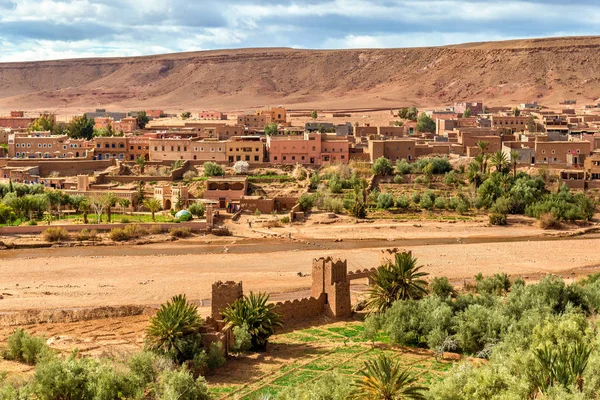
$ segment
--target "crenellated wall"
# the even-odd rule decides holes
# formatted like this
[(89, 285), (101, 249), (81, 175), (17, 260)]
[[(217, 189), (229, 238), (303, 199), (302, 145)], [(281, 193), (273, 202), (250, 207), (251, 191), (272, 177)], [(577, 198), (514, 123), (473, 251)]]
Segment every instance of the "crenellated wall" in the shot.
[(296, 299), (289, 301), (275, 303), (276, 311), (282, 315), (282, 318), (285, 324), (298, 321), (310, 319), (322, 314), (325, 304), (326, 297), (325, 293), (321, 293), (318, 297), (312, 297), (308, 298)]
[(212, 284), (211, 316), (215, 321), (222, 320), (221, 311), (229, 305), (233, 304), (239, 298), (243, 297), (243, 293), (242, 282), (227, 281), (227, 282), (218, 281)]

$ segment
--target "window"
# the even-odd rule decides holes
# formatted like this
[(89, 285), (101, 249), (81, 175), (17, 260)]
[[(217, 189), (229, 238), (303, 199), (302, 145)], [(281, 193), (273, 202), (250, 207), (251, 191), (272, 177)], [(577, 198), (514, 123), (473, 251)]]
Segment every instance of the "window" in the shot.
[(44, 142), (43, 147), (46, 148), (47, 146), (46, 142), (45, 144)]
[(546, 154), (546, 150), (542, 150), (542, 154)]
[(154, 151), (158, 151), (158, 149), (156, 145), (154, 148)]
[(211, 152), (214, 152), (215, 151), (214, 147), (211, 147)]
[(170, 147), (171, 151), (174, 151), (174, 146), (172, 146)]
[(292, 160), (295, 160), (295, 156), (292, 156)]
[(204, 150), (203, 146), (202, 148), (201, 146), (200, 151), (203, 152)]
[(274, 156), (274, 161), (277, 161), (277, 156)]
[(258, 162), (259, 160), (259, 156), (254, 156), (254, 161)]
[(52, 144), (48, 144), (48, 148), (51, 148), (52, 146)]
[(285, 161), (286, 160), (286, 156), (283, 156), (283, 160)]
[(301, 156), (301, 160), (305, 160), (305, 156)]
[(218, 151), (221, 152), (222, 150), (221, 146), (220, 148), (219, 146)]
[(38, 148), (41, 148), (41, 144), (39, 142), (38, 144)]
[(30, 148), (31, 146), (31, 145), (29, 142), (27, 145), (27, 148)]
[(198, 147), (194, 147), (194, 151), (198, 151)]
[(116, 148), (116, 144), (114, 143), (112, 143), (111, 146), (112, 148)]
[(555, 150), (552, 150), (551, 153), (554, 154), (555, 154)]

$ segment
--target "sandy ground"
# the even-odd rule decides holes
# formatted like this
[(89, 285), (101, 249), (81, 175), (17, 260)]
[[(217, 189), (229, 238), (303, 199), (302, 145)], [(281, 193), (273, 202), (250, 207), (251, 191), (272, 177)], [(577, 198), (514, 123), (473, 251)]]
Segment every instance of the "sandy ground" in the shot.
[(433, 221), (402, 222), (380, 221), (370, 224), (357, 224), (347, 219), (328, 225), (311, 222), (286, 228), (266, 229), (254, 225), (250, 230), (245, 221), (232, 225), (235, 237), (225, 238), (198, 237), (171, 243), (161, 243), (142, 246), (80, 247), (15, 250), (0, 251), (0, 310), (19, 310), (33, 308), (70, 308), (128, 304), (157, 305), (179, 292), (208, 306), (212, 282), (220, 280), (242, 281), (245, 291), (266, 291), (273, 294), (272, 299), (279, 300), (307, 295), (311, 280), (310, 276), (298, 276), (310, 274), (312, 259), (329, 255), (347, 259), (349, 270), (376, 267), (380, 249), (395, 247), (411, 250), (431, 275), (446, 275), (458, 284), (480, 272), (487, 274), (503, 272), (513, 275), (533, 276), (548, 273), (557, 273), (567, 277), (591, 271), (600, 265), (600, 257), (594, 249), (600, 244), (600, 237), (592, 234), (582, 236), (558, 237), (562, 232), (549, 233), (527, 223), (516, 224), (508, 228), (487, 226), (479, 221), (450, 223)]

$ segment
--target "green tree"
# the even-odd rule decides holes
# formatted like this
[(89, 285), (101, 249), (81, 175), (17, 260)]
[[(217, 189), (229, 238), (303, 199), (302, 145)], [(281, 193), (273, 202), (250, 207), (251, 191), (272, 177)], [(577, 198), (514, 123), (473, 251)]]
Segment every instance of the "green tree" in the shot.
[(186, 295), (177, 295), (166, 303), (161, 305), (155, 316), (150, 319), (146, 332), (145, 345), (149, 350), (158, 354), (163, 355), (176, 362), (180, 363), (192, 359), (195, 354), (201, 348), (201, 335), (200, 330), (203, 324), (201, 317), (197, 310), (197, 306), (187, 301)]
[(181, 119), (185, 120), (190, 118), (191, 116), (191, 112), (187, 111), (181, 113)]
[(495, 167), (495, 170), (500, 173), (504, 173), (506, 168), (508, 165), (508, 160), (506, 154), (501, 150), (497, 150), (499, 151), (494, 152), (491, 157), (490, 160), (491, 164)]
[(111, 221), (112, 209), (117, 203), (119, 199), (114, 193), (110, 192), (109, 192), (102, 195), (100, 200), (104, 205), (104, 211), (105, 209), (107, 215), (107, 219), (110, 224)]
[(389, 308), (396, 301), (410, 299), (419, 299), (423, 297), (427, 294), (427, 283), (423, 278), (429, 274), (421, 271), (422, 266), (417, 266), (417, 259), (413, 257), (411, 253), (404, 252), (395, 255), (395, 262), (386, 264), (381, 266), (372, 274), (371, 278), (373, 283), (368, 290), (368, 294), (367, 309), (371, 312), (382, 312)]
[(471, 115), (472, 113), (470, 108), (466, 108), (464, 112), (463, 113), (462, 117), (464, 118), (468, 118), (472, 116)]
[(382, 157), (378, 158), (373, 164), (372, 170), (375, 175), (379, 175), (384, 176), (392, 173), (393, 171), (393, 167), (389, 160), (386, 158), (382, 156)]
[(94, 125), (95, 123), (93, 119), (89, 118), (88, 119), (86, 114), (74, 117), (71, 121), (67, 126), (66, 130), (69, 137), (75, 139), (81, 139), (92, 140), (94, 133)]
[(162, 206), (161, 202), (157, 199), (153, 197), (144, 201), (143, 202), (143, 206), (151, 212), (152, 217), (152, 221), (155, 222), (155, 214), (156, 212), (161, 210)]
[(426, 398), (424, 394), (427, 388), (423, 386), (416, 385), (417, 379), (409, 373), (408, 368), (401, 368), (399, 360), (395, 361), (383, 353), (376, 360), (365, 361), (365, 369), (360, 371), (361, 375), (354, 384), (355, 388), (352, 394), (352, 398), (357, 399), (380, 400), (423, 400)]
[(146, 113), (146, 111), (138, 111), (136, 119), (138, 128), (143, 129), (144, 129), (148, 122), (149, 122), (149, 118)]
[(265, 124), (264, 131), (266, 136), (272, 136), (277, 135), (278, 131), (278, 127), (277, 124), (272, 122), (266, 125)]
[(520, 110), (518, 107), (515, 107), (513, 110), (513, 115), (516, 117), (520, 116), (521, 111)]
[(222, 167), (218, 164), (214, 162), (210, 161), (209, 162), (205, 162), (203, 165), (204, 171), (204, 175), (208, 177), (219, 176), (223, 176), (225, 173)]
[(138, 166), (140, 170), (140, 174), (143, 175), (145, 170), (145, 165), (146, 167), (147, 162), (145, 158), (141, 156), (138, 156), (135, 161), (136, 165), (138, 165)]
[(416, 127), (417, 131), (421, 132), (425, 132), (434, 133), (436, 129), (436, 124), (434, 120), (426, 114), (422, 113), (418, 118)]
[(513, 178), (516, 179), (517, 171), (517, 167), (520, 157), (520, 152), (515, 150), (512, 150), (510, 153), (510, 161), (512, 165), (513, 173)]
[(193, 203), (188, 207), (188, 211), (194, 216), (198, 218), (202, 218), (204, 216), (205, 212), (205, 208), (204, 204), (200, 203)]
[(33, 131), (49, 131), (54, 133), (55, 127), (55, 122), (53, 116), (46, 114), (40, 116), (35, 120), (29, 124), (28, 131), (32, 132)]
[(91, 210), (92, 209), (92, 205), (89, 199), (88, 198), (84, 198), (79, 204), (79, 209), (82, 213), (83, 220), (84, 224), (88, 224), (88, 214)]
[(125, 209), (129, 207), (131, 203), (130, 199), (122, 198), (118, 200), (118, 203), (121, 208), (122, 208), (122, 212), (125, 213)]
[(311, 112), (311, 116), (313, 120), (316, 120), (318, 118), (318, 114), (316, 110), (314, 110)]
[(246, 325), (251, 336), (251, 349), (262, 351), (265, 350), (269, 337), (273, 334), (276, 328), (283, 326), (281, 315), (277, 313), (274, 304), (268, 304), (269, 295), (265, 293), (261, 293), (255, 294), (252, 291), (248, 296), (238, 299), (232, 304), (227, 307), (222, 313), (227, 327), (232, 328)]

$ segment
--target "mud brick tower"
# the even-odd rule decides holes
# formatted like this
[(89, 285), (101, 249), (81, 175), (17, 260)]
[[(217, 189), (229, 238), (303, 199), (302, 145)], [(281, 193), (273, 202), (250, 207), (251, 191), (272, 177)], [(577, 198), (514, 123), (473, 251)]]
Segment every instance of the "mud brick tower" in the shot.
[(313, 259), (312, 272), (312, 279), (311, 296), (317, 298), (324, 292), (326, 296), (325, 303), (325, 312), (334, 317), (346, 317), (351, 315), (350, 281), (347, 278), (347, 264), (346, 260), (334, 259), (330, 257)]

